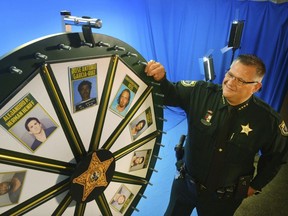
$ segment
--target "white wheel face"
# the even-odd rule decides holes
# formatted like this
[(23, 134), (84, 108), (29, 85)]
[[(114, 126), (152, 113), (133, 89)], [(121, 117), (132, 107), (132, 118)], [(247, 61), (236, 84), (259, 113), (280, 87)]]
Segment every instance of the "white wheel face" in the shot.
[[(97, 47), (89, 48), (78, 46), (81, 42), (81, 34), (72, 33), (45, 38), (16, 51), (0, 60), (0, 67), (7, 67), (11, 58), (20, 59), (12, 64), (24, 67), (28, 65), (21, 75), (13, 73), (0, 82), (1, 86), (9, 88), (0, 95), (0, 136), (0, 180), (7, 182), (20, 176), (20, 185), (14, 190), (14, 194), (10, 191), (0, 197), (0, 214), (5, 213), (11, 215), (25, 214), (30, 215), (40, 215), (44, 212), (48, 215), (56, 214), (69, 215), (132, 215), (147, 186), (153, 172), (160, 146), (163, 116), (161, 107), (162, 99), (157, 92), (159, 85), (152, 86), (150, 80), (144, 75), (144, 60), (138, 52), (128, 45), (116, 39), (102, 35), (93, 34), (95, 41), (100, 40), (109, 43), (111, 47)], [(41, 54), (47, 55), (49, 60), (29, 59), (25, 63), (25, 57), (34, 54), (37, 48)], [(52, 45), (64, 42), (71, 45), (72, 49), (68, 51), (52, 49)], [(117, 45), (120, 49), (111, 49)]]

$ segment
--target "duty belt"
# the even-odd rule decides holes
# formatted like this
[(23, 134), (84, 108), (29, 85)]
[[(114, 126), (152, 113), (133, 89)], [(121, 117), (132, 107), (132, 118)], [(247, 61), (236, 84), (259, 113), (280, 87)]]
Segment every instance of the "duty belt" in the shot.
[[(214, 193), (216, 196), (216, 198), (221, 199), (226, 199), (233, 198), (234, 193), (236, 188), (236, 184), (225, 187), (221, 187), (211, 192)], [(207, 188), (206, 186), (202, 184), (194, 178), (187, 173), (185, 173), (185, 178), (193, 184), (195, 184), (197, 188), (199, 194), (200, 192), (200, 194), (209, 190)]]

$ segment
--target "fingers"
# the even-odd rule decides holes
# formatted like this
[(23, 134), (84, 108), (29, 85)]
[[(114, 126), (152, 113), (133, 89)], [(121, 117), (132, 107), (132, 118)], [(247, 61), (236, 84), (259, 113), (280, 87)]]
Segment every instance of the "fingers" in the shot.
[(147, 73), (151, 70), (151, 66), (156, 63), (154, 60), (150, 60), (147, 64), (145, 68), (145, 73)]
[(160, 63), (154, 61), (150, 61), (147, 65), (146, 70), (146, 72), (148, 76), (152, 76), (156, 73), (158, 68), (161, 66)]
[(163, 66), (158, 62), (156, 62), (152, 60), (148, 62), (146, 68), (145, 66), (145, 71), (146, 75), (154, 78), (154, 80), (158, 81), (162, 79), (165, 75), (165, 70)]

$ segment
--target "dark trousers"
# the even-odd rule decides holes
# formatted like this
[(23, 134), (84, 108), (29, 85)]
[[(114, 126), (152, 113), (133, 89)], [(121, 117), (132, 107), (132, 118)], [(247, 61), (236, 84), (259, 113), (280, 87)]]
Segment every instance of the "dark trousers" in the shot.
[(190, 180), (186, 178), (182, 179), (175, 179), (173, 182), (172, 188), (170, 196), (170, 200), (166, 211), (164, 216), (190, 216), (194, 208), (196, 208), (198, 216), (232, 216), (236, 210), (241, 204), (243, 199), (237, 200), (233, 198), (225, 199), (219, 199), (216, 195), (216, 193), (209, 192), (206, 190), (201, 191), (197, 190), (196, 184)]

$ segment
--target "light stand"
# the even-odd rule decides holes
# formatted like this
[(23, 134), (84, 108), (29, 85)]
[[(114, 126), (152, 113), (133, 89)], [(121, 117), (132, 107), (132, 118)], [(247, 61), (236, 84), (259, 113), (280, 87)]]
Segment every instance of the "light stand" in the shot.
[(244, 25), (244, 21), (242, 20), (236, 20), (234, 21), (233, 21), (231, 26), (229, 39), (228, 43), (228, 47), (232, 47), (232, 56), (231, 63), (233, 62), (235, 53), (238, 48), (240, 48), (241, 39)]

